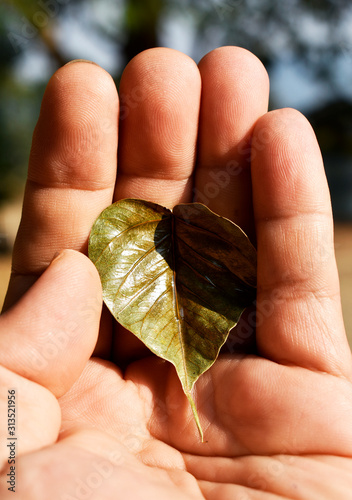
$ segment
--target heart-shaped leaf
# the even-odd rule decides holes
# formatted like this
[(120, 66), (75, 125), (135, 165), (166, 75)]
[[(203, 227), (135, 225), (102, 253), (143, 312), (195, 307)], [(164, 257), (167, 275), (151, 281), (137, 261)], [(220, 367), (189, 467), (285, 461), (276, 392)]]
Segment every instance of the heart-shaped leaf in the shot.
[(190, 402), (202, 437), (202, 432), (191, 393), (194, 382), (213, 364), (232, 327), (237, 323), (244, 309), (252, 303), (255, 297), (256, 275), (256, 251), (243, 231), (230, 221), (217, 215), (202, 204), (195, 203), (178, 205), (172, 211), (153, 203), (136, 199), (124, 199), (106, 208), (96, 221), (92, 229), (89, 242), (89, 257), (95, 264), (101, 277), (104, 301), (116, 319), (146, 344), (151, 351), (174, 364), (186, 395)]

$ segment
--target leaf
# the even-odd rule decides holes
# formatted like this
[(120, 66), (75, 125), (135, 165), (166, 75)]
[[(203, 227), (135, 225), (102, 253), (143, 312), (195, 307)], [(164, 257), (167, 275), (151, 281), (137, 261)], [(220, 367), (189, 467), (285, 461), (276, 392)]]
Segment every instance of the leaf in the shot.
[(89, 246), (89, 257), (95, 263), (101, 278), (104, 302), (117, 320), (145, 343), (152, 352), (174, 364), (184, 391), (190, 402), (202, 439), (203, 435), (191, 393), (192, 387), (199, 376), (212, 366), (231, 329), (238, 321), (244, 309), (252, 303), (255, 297), (256, 275), (256, 251), (243, 231), (230, 221), (217, 215), (205, 206), (197, 203), (177, 205), (173, 211), (150, 202), (136, 199), (123, 199), (105, 209), (95, 222), (90, 235)]

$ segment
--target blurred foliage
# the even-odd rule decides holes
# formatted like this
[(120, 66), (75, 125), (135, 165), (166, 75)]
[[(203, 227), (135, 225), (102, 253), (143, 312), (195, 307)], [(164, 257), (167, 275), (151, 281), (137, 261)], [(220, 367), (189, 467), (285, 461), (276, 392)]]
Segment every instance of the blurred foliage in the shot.
[(163, 0), (135, 0), (126, 3), (125, 18), (125, 29), (126, 35), (123, 48), (123, 53), (125, 61), (129, 61), (142, 50), (152, 48), (158, 45), (158, 27), (159, 21), (163, 7)]
[(30, 138), (30, 131), (29, 127), (33, 125), (33, 118), (37, 115), (40, 96), (38, 94), (39, 86), (32, 87), (14, 80), (12, 72), (12, 66), (16, 58), (16, 54), (13, 49), (7, 35), (6, 17), (2, 15), (1, 8), (0, 13), (0, 135), (0, 201), (15, 195), (22, 186), (25, 172), (25, 159), (28, 153)]
[(319, 143), (322, 149), (327, 177), (331, 193), (334, 216), (335, 220), (346, 221), (352, 221), (352, 103), (342, 99), (337, 99), (330, 103), (317, 109), (309, 115), (310, 122), (315, 130)]
[(352, 157), (352, 103), (341, 99), (328, 104), (314, 111), (309, 117), (312, 125), (314, 128), (319, 141), (324, 147), (324, 152), (331, 154), (335, 152)]
[(31, 82), (20, 80), (17, 69), (28, 53), (36, 48), (49, 60), (53, 70), (73, 58), (86, 57), (86, 53), (69, 32), (65, 45), (60, 38), (60, 28), (71, 18), (100, 43), (109, 43), (116, 57), (114, 78), (118, 82), (122, 69), (127, 61), (144, 49), (160, 45), (167, 37), (167, 27), (174, 21), (192, 30), (192, 45), (188, 54), (197, 60), (207, 51), (219, 45), (239, 45), (252, 51), (260, 58), (269, 70), (279, 61), (299, 60), (310, 75), (326, 83), (331, 93), (330, 115), (344, 115), (336, 127), (328, 127), (330, 118), (324, 126), (319, 126), (319, 113), (315, 114), (316, 125), (323, 146), (331, 155), (331, 148), (343, 147), (347, 154), (351, 155), (351, 106), (341, 111), (343, 85), (338, 65), (343, 56), (351, 57), (351, 27), (346, 27), (346, 20), (352, 20), (352, 6), (350, 0), (287, 0), (283, 2), (271, 0), (45, 0), (5, 0), (0, 6), (0, 139), (0, 201), (13, 194), (23, 181), (31, 133), (38, 115), (44, 83), (40, 78)]

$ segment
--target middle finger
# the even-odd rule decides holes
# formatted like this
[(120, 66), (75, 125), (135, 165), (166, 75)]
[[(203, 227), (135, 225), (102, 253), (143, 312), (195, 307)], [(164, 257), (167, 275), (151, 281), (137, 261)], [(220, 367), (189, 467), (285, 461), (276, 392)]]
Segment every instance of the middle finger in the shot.
[[(120, 87), (120, 121), (118, 173), (114, 199), (131, 198), (141, 198), (171, 208), (178, 203), (191, 201), (192, 193), (193, 171), (195, 163), (201, 88), (199, 71), (195, 63), (187, 56), (177, 51), (164, 48), (146, 50), (134, 58), (127, 66), (122, 76)], [(123, 365), (129, 361), (149, 353), (145, 346), (131, 333), (118, 326), (118, 333), (115, 337), (115, 347), (116, 361)]]
[(269, 86), (268, 76), (261, 62), (252, 53), (237, 47), (222, 47), (207, 54), (198, 64), (202, 79), (202, 102), (200, 116), (199, 145), (199, 153), (194, 193), (196, 201), (206, 204), (213, 211), (232, 220), (253, 238), (254, 230), (252, 211), (251, 182), (250, 169), (251, 135), (255, 121), (267, 111)]
[(115, 199), (128, 198), (143, 198), (170, 208), (177, 203), (191, 201), (193, 167), (195, 162), (201, 87), (200, 75), (196, 64), (187, 56), (177, 51), (164, 48), (146, 50), (134, 58), (127, 66), (122, 76), (120, 88), (121, 109), (120, 114), (119, 163)]

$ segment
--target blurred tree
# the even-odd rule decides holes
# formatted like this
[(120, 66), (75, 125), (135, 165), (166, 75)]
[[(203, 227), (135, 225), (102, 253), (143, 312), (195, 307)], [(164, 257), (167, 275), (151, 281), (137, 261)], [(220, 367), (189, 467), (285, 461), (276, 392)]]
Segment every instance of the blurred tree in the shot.
[(125, 13), (125, 26), (126, 34), (122, 49), (125, 60), (129, 61), (136, 55), (143, 50), (155, 47), (159, 45), (158, 31), (159, 23), (163, 10), (163, 0), (131, 0), (126, 2)]
[(55, 27), (60, 21), (68, 5), (73, 4), (81, 3), (82, 0), (46, 0), (10, 0), (10, 4), (11, 8), (7, 10), (8, 16), (11, 11), (12, 15), (17, 12), (16, 27), (12, 30), (8, 30), (8, 35), (7, 37), (11, 44), (14, 52), (18, 54), (25, 50), (30, 43), (38, 36), (47, 49), (49, 56), (53, 57), (60, 66), (67, 62), (61, 51), (61, 48), (55, 39)]
[[(67, 59), (54, 33), (69, 10), (79, 7), (78, 16), (82, 18), (82, 24), (87, 24), (87, 20), (82, 14), (82, 8), (91, 8), (92, 16), (89, 23), (89, 29), (109, 37), (123, 56), (123, 64), (144, 49), (160, 45), (161, 27), (166, 19), (176, 18), (180, 22), (191, 18), (195, 31), (194, 47), (190, 48), (191, 53), (203, 53), (206, 46), (229, 44), (243, 46), (253, 51), (268, 67), (280, 58), (295, 57), (305, 62), (309, 69), (323, 78), (334, 80), (334, 61), (340, 53), (351, 47), (350, 31), (343, 23), (349, 15), (352, 21), (352, 6), (350, 0), (288, 0), (284, 2), (269, 0), (124, 0), (119, 2), (108, 0), (8, 0), (12, 8), (12, 16), (16, 11), (20, 26), (7, 34), (15, 51), (25, 50), (30, 41), (36, 37), (40, 38), (46, 47), (49, 55), (55, 59), (58, 65), (63, 64)], [(115, 19), (117, 10), (122, 11), (122, 21), (114, 31), (108, 17), (103, 18), (94, 15), (100, 9), (109, 11), (111, 19)]]
[[(42, 89), (42, 82), (36, 86), (17, 81), (13, 68), (39, 41), (41, 49), (57, 68), (72, 57), (87, 57), (71, 31), (66, 32), (70, 49), (69, 53), (63, 46), (59, 31), (70, 16), (97, 41), (108, 40), (119, 62), (114, 77), (118, 81), (122, 68), (128, 60), (144, 49), (160, 45), (168, 37), (164, 27), (174, 23), (193, 27), (193, 46), (189, 48), (189, 55), (197, 59), (210, 49), (220, 45), (237, 45), (245, 47), (255, 53), (270, 70), (278, 61), (299, 60), (310, 74), (327, 84), (332, 98), (340, 98), (346, 88), (338, 70), (339, 61), (348, 53), (350, 58), (352, 40), (348, 20), (352, 21), (352, 6), (350, 0), (288, 0), (284, 2), (268, 0), (121, 0), (16, 0), (4, 0), (8, 3), (0, 5), (0, 93), (3, 103), (0, 119), (0, 174), (1, 178), (0, 199), (8, 190), (15, 172), (20, 172), (28, 154), (28, 145), (21, 136), (30, 136), (25, 126), (34, 127), (28, 116), (37, 117)], [(169, 39), (167, 43), (172, 46), (173, 41)]]
[(323, 153), (326, 172), (331, 192), (332, 203), (335, 220), (352, 220), (352, 108), (352, 102), (343, 99), (339, 99), (329, 103), (312, 112), (308, 117), (314, 128)]
[(16, 190), (16, 186), (21, 183), (23, 176), (22, 147), (26, 144), (25, 135), (28, 135), (28, 130), (23, 130), (23, 121), (19, 120), (19, 115), (24, 115), (18, 107), (27, 90), (16, 85), (12, 77), (11, 71), (16, 55), (7, 36), (6, 18), (0, 10), (0, 100), (1, 104), (0, 109), (0, 203), (7, 197), (12, 195)]
[(352, 22), (352, 6), (350, 0), (288, 0), (280, 2), (273, 0), (214, 0), (210, 1), (198, 0), (190, 2), (183, 0), (176, 2), (168, 2), (173, 9), (186, 10), (191, 2), (194, 12), (194, 17), (197, 21), (197, 46), (211, 45), (213, 38), (219, 44), (239, 45), (245, 47), (257, 55), (270, 71), (271, 66), (279, 60), (286, 59), (299, 59), (310, 72), (326, 80), (331, 84), (335, 84), (336, 78), (334, 61), (346, 48), (351, 47), (350, 25), (347, 29), (343, 24), (348, 16)]

